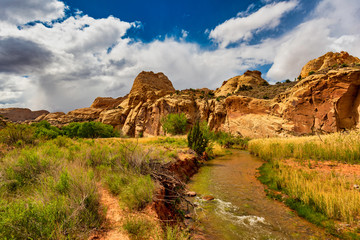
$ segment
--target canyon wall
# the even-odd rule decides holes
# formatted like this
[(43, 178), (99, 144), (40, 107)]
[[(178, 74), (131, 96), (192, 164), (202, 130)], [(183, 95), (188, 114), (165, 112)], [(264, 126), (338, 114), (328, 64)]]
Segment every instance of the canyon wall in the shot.
[(321, 57), (310, 61), (303, 69), (301, 73), (302, 78), (273, 99), (267, 99), (266, 95), (262, 98), (255, 98), (243, 95), (244, 91), (255, 91), (261, 88), (263, 92), (265, 86), (271, 90), (271, 86), (262, 78), (260, 71), (247, 71), (241, 76), (234, 77), (223, 83), (221, 87), (213, 91), (205, 88), (196, 90), (192, 89), (176, 91), (171, 82), (163, 73), (141, 72), (134, 81), (133, 87), (128, 95), (116, 99), (110, 98), (96, 98), (91, 107), (74, 110), (67, 114), (61, 113), (44, 114), (35, 121), (46, 120), (55, 125), (61, 126), (71, 122), (98, 121), (112, 125), (127, 135), (132, 136), (142, 135), (146, 136), (163, 134), (160, 119), (170, 113), (186, 113), (189, 125), (193, 124), (197, 119), (207, 121), (211, 129), (215, 131), (225, 131), (244, 136), (255, 137), (266, 137), (296, 135), (313, 134), (317, 132), (326, 133), (359, 127), (360, 79), (360, 60), (344, 52), (340, 53), (328, 53)]

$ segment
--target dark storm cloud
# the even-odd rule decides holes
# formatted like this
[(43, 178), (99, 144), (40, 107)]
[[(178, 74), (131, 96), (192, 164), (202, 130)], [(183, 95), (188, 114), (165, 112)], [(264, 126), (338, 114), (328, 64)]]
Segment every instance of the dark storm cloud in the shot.
[(51, 62), (52, 58), (52, 53), (48, 50), (40, 45), (32, 41), (20, 38), (9, 37), (7, 38), (0, 38), (0, 72), (11, 73), (17, 73), (19, 74), (41, 69)]

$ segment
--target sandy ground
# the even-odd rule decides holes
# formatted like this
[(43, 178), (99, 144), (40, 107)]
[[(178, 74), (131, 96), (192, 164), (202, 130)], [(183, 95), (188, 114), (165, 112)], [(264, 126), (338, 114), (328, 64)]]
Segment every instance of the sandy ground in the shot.
[(92, 236), (91, 236), (89, 240), (126, 240), (130, 239), (127, 234), (123, 232), (122, 228), (122, 224), (125, 218), (126, 214), (123, 209), (120, 208), (118, 198), (114, 196), (106, 189), (101, 186), (101, 184), (98, 184), (98, 187), (100, 195), (100, 203), (106, 210), (106, 220), (103, 227), (97, 232)]

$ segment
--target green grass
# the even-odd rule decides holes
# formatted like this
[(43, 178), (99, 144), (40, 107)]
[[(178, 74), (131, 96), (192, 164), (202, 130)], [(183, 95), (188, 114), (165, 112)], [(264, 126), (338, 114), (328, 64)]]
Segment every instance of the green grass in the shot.
[(187, 232), (183, 230), (182, 230), (177, 226), (166, 226), (166, 228), (164, 232), (164, 237), (161, 239), (166, 240), (186, 240), (190, 239), (190, 234)]
[(184, 148), (188, 147), (187, 146), (187, 142), (185, 138), (181, 138), (177, 137), (178, 138), (172, 137), (159, 137), (158, 139), (151, 141), (148, 142), (148, 144), (152, 144), (161, 145), (167, 147)]
[(126, 219), (123, 225), (123, 229), (129, 234), (131, 239), (139, 240), (144, 239), (150, 239), (152, 231), (154, 226), (150, 221), (143, 218), (139, 218), (133, 217), (134, 218), (130, 218)]
[(147, 153), (141, 150), (141, 147), (134, 144), (117, 141), (111, 144), (103, 144), (99, 141), (87, 140), (74, 140), (64, 137), (59, 137), (52, 140), (41, 142), (34, 146), (27, 146), (20, 148), (15, 148), (0, 159), (0, 239), (86, 239), (92, 229), (99, 227), (104, 219), (100, 206), (97, 185), (97, 181), (102, 181), (114, 195), (118, 195), (120, 203), (132, 210), (142, 209), (152, 201), (153, 193), (155, 184), (149, 175), (152, 170), (150, 164), (151, 160)]

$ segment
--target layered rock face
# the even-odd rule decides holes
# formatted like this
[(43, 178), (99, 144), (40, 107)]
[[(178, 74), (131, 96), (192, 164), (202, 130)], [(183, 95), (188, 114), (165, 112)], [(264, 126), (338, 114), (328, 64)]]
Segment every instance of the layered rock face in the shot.
[(4, 109), (0, 109), (0, 115), (5, 118), (13, 122), (22, 122), (28, 120), (33, 120), (40, 116), (41, 115), (46, 114), (50, 113), (49, 112), (45, 110), (35, 111), (31, 111), (30, 109), (24, 108), (2, 108)]
[(350, 67), (348, 68), (342, 68), (335, 70), (330, 70), (326, 73), (320, 73), (309, 76), (301, 81), (292, 89), (276, 98), (274, 101), (272, 113), (292, 122), (293, 126), (293, 133), (310, 134), (316, 132), (332, 132), (359, 127), (359, 110), (360, 96), (359, 92), (360, 86), (360, 67)]
[[(322, 61), (321, 67), (305, 68), (304, 69), (316, 72), (301, 80), (293, 87), (273, 99), (258, 99), (242, 96), (238, 90), (243, 86), (263, 86), (269, 84), (261, 77), (261, 73), (257, 71), (247, 71), (244, 75), (235, 77), (224, 82), (222, 86), (214, 92), (207, 89), (175, 91), (171, 82), (163, 73), (143, 72), (138, 75), (129, 94), (125, 97), (116, 99), (108, 98), (97, 98), (90, 108), (79, 109), (68, 113), (55, 113), (42, 116), (36, 120), (44, 119), (54, 124), (61, 125), (74, 121), (99, 121), (121, 129), (123, 133), (130, 136), (163, 134), (160, 119), (170, 113), (185, 113), (191, 126), (197, 119), (207, 121), (211, 129), (215, 131), (219, 130), (250, 137), (265, 137), (310, 134), (317, 132), (332, 132), (359, 127), (360, 81), (360, 67), (356, 63), (359, 59), (343, 53), (329, 53), (315, 60), (309, 62), (309, 66), (318, 66), (317, 62)], [(327, 59), (332, 55), (336, 62), (343, 62), (335, 58), (348, 59), (348, 67), (322, 67), (333, 63)]]
[(350, 55), (346, 52), (342, 52), (338, 53), (329, 52), (324, 55), (318, 58), (312, 60), (307, 63), (302, 69), (300, 75), (303, 78), (309, 76), (309, 73), (321, 71), (320, 70), (330, 70), (327, 68), (336, 68), (342, 65), (351, 65), (355, 63), (360, 63), (360, 59), (356, 57)]

